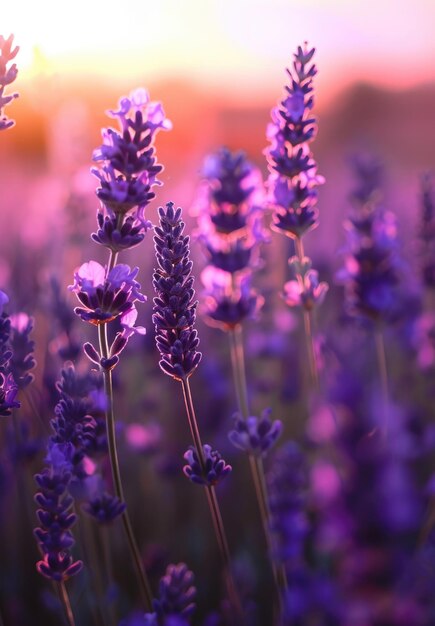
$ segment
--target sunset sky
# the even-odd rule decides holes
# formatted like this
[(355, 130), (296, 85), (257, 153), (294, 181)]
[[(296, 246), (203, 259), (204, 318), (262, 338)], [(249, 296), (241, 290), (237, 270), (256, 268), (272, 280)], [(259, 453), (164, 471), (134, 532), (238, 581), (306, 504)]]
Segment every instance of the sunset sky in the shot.
[(30, 74), (80, 73), (112, 80), (133, 78), (186, 77), (211, 89), (230, 90), (235, 99), (246, 99), (256, 94), (259, 98), (269, 88), (282, 84), (283, 68), (287, 65), (296, 46), (306, 40), (318, 49), (319, 96), (325, 100), (342, 86), (359, 79), (399, 88), (435, 79), (435, 45), (433, 35), (435, 5), (433, 0), (239, 0), (130, 0), (124, 2), (77, 0), (70, 2), (11, 0), (2, 9), (1, 29), (5, 36), (12, 32), (21, 48), (19, 63), (23, 79)]

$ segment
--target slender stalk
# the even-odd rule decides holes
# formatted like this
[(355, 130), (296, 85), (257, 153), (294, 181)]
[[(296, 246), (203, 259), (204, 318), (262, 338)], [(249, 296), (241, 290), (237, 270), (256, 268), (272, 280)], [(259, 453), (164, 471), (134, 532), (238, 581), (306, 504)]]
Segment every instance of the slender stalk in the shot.
[(375, 339), (376, 351), (379, 373), (381, 383), (382, 403), (382, 409), (383, 431), (385, 436), (387, 436), (389, 428), (389, 412), (388, 408), (389, 402), (389, 396), (388, 373), (386, 357), (386, 353), (383, 333), (381, 328), (377, 328), (375, 331)]
[[(314, 344), (314, 340), (312, 330), (312, 312), (303, 308), (304, 329), (310, 376), (311, 382), (317, 392), (319, 388), (319, 379), (318, 368)], [(302, 262), (304, 257), (304, 249), (302, 239), (298, 237), (294, 239), (297, 256), (300, 262)], [(299, 276), (298, 280), (302, 280)]]
[[(254, 485), (269, 556), (274, 577), (278, 589), (287, 589), (287, 579), (284, 567), (276, 565), (271, 556), (273, 551), (273, 542), (269, 530), (271, 517), (263, 462), (262, 458), (249, 454), (249, 460), (251, 473)], [(249, 403), (247, 390), (245, 360), (242, 333), (242, 328), (240, 325), (229, 332), (233, 375), (239, 409), (242, 416), (245, 420), (249, 415)]]
[[(104, 384), (108, 405), (106, 412), (106, 425), (109, 455), (110, 459), (115, 494), (121, 501), (125, 501), (123, 491), (116, 442), (115, 419), (114, 411), (112, 375), (111, 371), (104, 371)], [(152, 597), (151, 588), (143, 566), (127, 508), (121, 516), (131, 555), (136, 572), (142, 599), (147, 611), (152, 611)], [(101, 356), (107, 358), (109, 352), (107, 334), (107, 324), (99, 324), (98, 330)]]
[[(226, 583), (229, 598), (234, 608), (244, 624), (243, 612), (241, 604), (234, 581), (231, 569), (231, 560), (229, 548), (225, 530), (221, 513), (214, 486), (206, 486), (206, 493), (218, 545), (223, 563)], [(191, 433), (195, 448), (202, 471), (205, 472), (205, 462), (202, 444), (196, 416), (189, 382), (188, 378), (181, 380), (187, 417)]]
[(69, 626), (75, 626), (75, 622), (68, 593), (65, 586), (65, 584), (62, 580), (58, 585), (59, 595), (64, 611), (68, 625)]

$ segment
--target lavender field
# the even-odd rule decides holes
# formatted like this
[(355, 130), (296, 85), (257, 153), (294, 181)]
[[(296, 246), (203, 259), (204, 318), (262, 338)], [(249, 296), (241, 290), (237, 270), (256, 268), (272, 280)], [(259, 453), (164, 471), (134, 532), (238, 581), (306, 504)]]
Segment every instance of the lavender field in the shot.
[(74, 83), (20, 82), (20, 40), (4, 32), (0, 39), (0, 413), (2, 417), (0, 469), (0, 626), (430, 626), (435, 624), (435, 171), (435, 90), (433, 82), (396, 91), (366, 83), (352, 84), (317, 112), (318, 64), (324, 67), (314, 42), (291, 41), (280, 90), (251, 105), (213, 98), (181, 81), (133, 85), (118, 93), (102, 84), (80, 100)]

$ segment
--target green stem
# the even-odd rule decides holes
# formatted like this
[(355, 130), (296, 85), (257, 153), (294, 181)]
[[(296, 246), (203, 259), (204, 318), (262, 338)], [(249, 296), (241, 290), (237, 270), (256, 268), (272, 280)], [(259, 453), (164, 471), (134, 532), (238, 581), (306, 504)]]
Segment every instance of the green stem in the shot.
[[(206, 486), (206, 493), (218, 545), (223, 563), (228, 594), (230, 601), (243, 623), (244, 622), (242, 606), (235, 585), (231, 569), (231, 560), (229, 548), (225, 530), (221, 513), (214, 486)], [(196, 453), (203, 473), (205, 473), (205, 461), (203, 449), (188, 378), (181, 380), (187, 417)]]
[[(317, 392), (319, 389), (319, 377), (318, 368), (314, 344), (314, 340), (312, 330), (312, 312), (307, 310), (304, 307), (303, 311), (304, 329), (310, 376), (311, 383)], [(304, 257), (304, 249), (302, 239), (298, 237), (294, 240), (298, 259), (302, 264)], [(303, 281), (302, 277), (298, 276), (298, 280)]]
[(75, 626), (75, 622), (68, 593), (65, 586), (65, 584), (62, 580), (58, 585), (59, 595), (64, 611), (68, 625), (69, 626)]
[[(108, 405), (106, 412), (106, 426), (108, 445), (114, 488), (116, 496), (123, 502), (125, 501), (122, 484), (116, 442), (115, 418), (114, 411), (112, 372), (104, 370), (104, 384)], [(140, 554), (127, 509), (126, 508), (121, 517), (126, 535), (137, 577), (141, 594), (142, 600), (147, 611), (152, 611), (152, 597), (151, 588), (143, 566)], [(107, 333), (107, 324), (100, 324), (98, 328), (100, 351), (102, 357), (107, 358), (109, 353)]]

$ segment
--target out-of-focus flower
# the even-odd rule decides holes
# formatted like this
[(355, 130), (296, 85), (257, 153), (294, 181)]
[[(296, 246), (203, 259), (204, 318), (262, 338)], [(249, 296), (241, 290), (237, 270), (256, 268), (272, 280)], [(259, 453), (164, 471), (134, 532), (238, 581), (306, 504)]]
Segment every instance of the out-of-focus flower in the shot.
[(435, 192), (433, 182), (433, 175), (427, 173), (422, 176), (421, 183), (421, 202), (422, 206), (421, 217), (421, 223), (419, 235), (421, 244), (420, 249), (422, 280), (424, 286), (431, 289), (435, 288), (435, 250), (434, 246), (435, 242)]
[(15, 399), (18, 392), (18, 387), (13, 378), (12, 374), (5, 375), (0, 372), (0, 416), (8, 416), (12, 414), (12, 409), (21, 407), (20, 402), (16, 401)]
[(247, 273), (233, 280), (230, 273), (208, 266), (202, 271), (201, 278), (205, 288), (203, 292), (203, 301), (201, 305), (201, 310), (205, 316), (208, 323), (225, 331), (234, 328), (246, 319), (255, 318), (265, 300), (256, 290), (251, 287), (252, 273)]
[(31, 383), (35, 376), (29, 372), (37, 365), (34, 357), (35, 343), (29, 336), (33, 329), (34, 324), (34, 320), (25, 313), (21, 312), (10, 316), (11, 328), (11, 332), (10, 341), (13, 354), (9, 364), (9, 368), (18, 387), (22, 389)]
[(192, 482), (210, 487), (216, 485), (232, 471), (232, 467), (226, 463), (218, 451), (212, 449), (208, 444), (203, 444), (203, 453), (205, 466), (203, 471), (195, 448), (191, 446), (183, 456), (187, 463), (183, 468), (184, 473)]
[(107, 493), (102, 493), (85, 502), (82, 506), (83, 511), (96, 520), (100, 524), (109, 524), (119, 517), (126, 510), (126, 504), (120, 501), (118, 497)]
[(13, 36), (12, 34), (6, 39), (0, 34), (0, 131), (8, 128), (14, 125), (14, 120), (10, 119), (5, 115), (3, 115), (3, 108), (11, 102), (14, 98), (19, 97), (17, 93), (5, 95), (5, 87), (15, 81), (18, 72), (16, 64), (14, 63), (8, 67), (11, 60), (15, 58), (19, 50), (18, 46), (13, 47)]
[[(345, 225), (348, 237), (347, 245), (344, 256), (344, 268), (338, 272), (337, 279), (344, 285), (345, 293), (346, 310), (352, 316), (378, 323), (392, 321), (395, 317), (400, 305), (400, 281), (401, 265), (397, 252), (398, 248), (397, 231), (395, 216), (390, 212), (383, 210), (377, 199), (379, 195), (375, 193), (371, 180), (367, 183), (358, 179), (356, 191), (352, 196), (355, 206)], [(356, 167), (356, 173), (358, 177), (366, 175), (367, 168)]]
[(274, 446), (282, 431), (283, 426), (281, 420), (270, 420), (271, 409), (267, 409), (262, 412), (261, 418), (254, 416), (250, 416), (244, 419), (238, 414), (235, 415), (234, 422), (234, 429), (229, 432), (229, 439), (234, 446), (256, 456), (263, 456)]
[(155, 228), (154, 241), (158, 266), (153, 275), (153, 283), (156, 294), (154, 300), (153, 317), (156, 333), (156, 344), (161, 356), (160, 367), (167, 374), (178, 380), (187, 379), (195, 370), (201, 359), (201, 353), (197, 351), (199, 340), (194, 326), (196, 317), (197, 304), (194, 300), (195, 293), (193, 288), (192, 263), (189, 258), (189, 237), (183, 235), (184, 223), (181, 218), (181, 207), (175, 210), (173, 203), (168, 203), (165, 208), (159, 207), (160, 225)]
[(296, 443), (289, 441), (278, 450), (273, 458), (271, 467), (267, 475), (271, 516), (270, 528), (274, 542), (274, 559), (279, 562), (289, 567), (293, 567), (297, 565), (303, 554), (304, 544), (308, 529), (308, 520), (305, 510), (306, 494), (308, 482), (306, 463), (304, 455)]
[(327, 282), (319, 282), (318, 277), (318, 272), (315, 270), (308, 270), (304, 275), (297, 280), (288, 281), (284, 286), (284, 292), (283, 296), (287, 306), (294, 307), (300, 306), (307, 311), (311, 311), (317, 306), (322, 303), (329, 288)]
[(178, 616), (182, 618), (188, 619), (195, 609), (195, 605), (196, 589), (194, 585), (194, 575), (183, 562), (176, 565), (168, 565), (165, 575), (161, 578), (159, 586), (159, 597), (153, 601), (153, 607), (158, 618), (158, 624), (167, 624), (163, 619), (170, 616)]
[(76, 520), (76, 515), (70, 511), (74, 500), (67, 492), (69, 483), (71, 479), (71, 474), (65, 466), (60, 463), (47, 468), (40, 474), (35, 475), (35, 480), (41, 490), (35, 495), (35, 500), (40, 507), (37, 512), (40, 526), (33, 531), (44, 557), (36, 565), (39, 573), (48, 578), (58, 582), (63, 582), (80, 571), (82, 567), (82, 562), (74, 560), (70, 552), (74, 542), (71, 529)]

